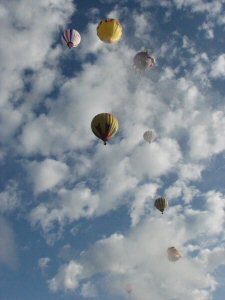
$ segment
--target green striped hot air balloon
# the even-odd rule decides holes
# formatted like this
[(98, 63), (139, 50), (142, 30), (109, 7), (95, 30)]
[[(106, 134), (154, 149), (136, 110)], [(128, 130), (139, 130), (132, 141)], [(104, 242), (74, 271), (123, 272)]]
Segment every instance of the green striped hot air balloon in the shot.
[(167, 199), (163, 197), (160, 197), (156, 199), (154, 204), (157, 209), (163, 214), (164, 210), (168, 207), (168, 201)]

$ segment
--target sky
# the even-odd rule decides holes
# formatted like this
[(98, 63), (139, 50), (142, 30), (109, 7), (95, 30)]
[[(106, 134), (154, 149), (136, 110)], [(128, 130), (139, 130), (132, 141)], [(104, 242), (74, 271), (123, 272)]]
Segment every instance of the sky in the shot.
[[(223, 300), (225, 291), (225, 181), (225, 84), (225, 0), (119, 0), (38, 0), (2, 0), (0, 4), (0, 60), (1, 64), (0, 81), (0, 237), (0, 300), (96, 299), (101, 300)], [(119, 121), (118, 133), (105, 147), (91, 132), (91, 121), (95, 115), (103, 112), (113, 113)], [(123, 28), (123, 37), (117, 44), (107, 44), (100, 41), (96, 33), (97, 24), (107, 17), (119, 19)], [(141, 73), (134, 70), (133, 61), (135, 54), (146, 49), (157, 59), (155, 68)], [(61, 33), (68, 28), (73, 28), (80, 32), (81, 42), (77, 48), (69, 49), (61, 43)], [(169, 206), (163, 215), (154, 207), (154, 200), (160, 196), (168, 198)], [(182, 258), (174, 264), (167, 260), (167, 247), (176, 247), (182, 254)], [(150, 145), (144, 141), (143, 134), (147, 129), (154, 129), (157, 137)]]

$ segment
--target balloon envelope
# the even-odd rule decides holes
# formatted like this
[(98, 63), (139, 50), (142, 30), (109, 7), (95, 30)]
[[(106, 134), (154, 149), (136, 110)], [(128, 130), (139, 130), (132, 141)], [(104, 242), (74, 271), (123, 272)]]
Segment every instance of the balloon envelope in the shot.
[(65, 30), (62, 36), (62, 40), (63, 44), (69, 47), (70, 48), (76, 47), (80, 44), (81, 40), (81, 36), (80, 36), (79, 32), (74, 29), (69, 29)]
[(138, 70), (143, 71), (147, 70), (148, 69), (153, 68), (155, 65), (155, 59), (154, 57), (149, 55), (148, 52), (149, 51), (141, 51), (143, 52), (138, 52), (135, 56), (133, 60), (134, 67)]
[(115, 43), (119, 41), (121, 39), (122, 35), (122, 26), (118, 20), (114, 19), (105, 19), (100, 22), (97, 27), (97, 34), (101, 41), (105, 42), (106, 43)]
[(174, 247), (170, 247), (167, 249), (167, 253), (169, 261), (173, 261), (174, 262), (178, 260), (182, 257), (181, 253)]
[(91, 128), (93, 132), (97, 137), (103, 141), (106, 146), (106, 142), (112, 138), (116, 133), (118, 129), (118, 121), (116, 117), (109, 113), (100, 113), (93, 118), (91, 124)]
[(156, 136), (153, 130), (149, 130), (145, 132), (144, 132), (143, 136), (144, 140), (148, 142), (148, 143), (152, 143), (155, 139)]
[(131, 294), (133, 290), (132, 286), (129, 284), (127, 284), (126, 288), (126, 292), (129, 294)]
[(168, 206), (168, 200), (166, 198), (160, 197), (156, 199), (154, 204), (157, 209), (162, 212), (162, 215), (164, 211)]

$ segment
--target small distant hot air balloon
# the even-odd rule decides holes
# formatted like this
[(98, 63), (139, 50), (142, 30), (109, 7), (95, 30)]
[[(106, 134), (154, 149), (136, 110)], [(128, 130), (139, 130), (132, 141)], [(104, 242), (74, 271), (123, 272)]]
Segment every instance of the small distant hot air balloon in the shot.
[(178, 260), (182, 257), (181, 253), (174, 247), (170, 247), (167, 249), (167, 253), (169, 261), (173, 261), (174, 262)]
[(93, 118), (91, 124), (91, 128), (94, 134), (105, 143), (103, 144), (106, 145), (107, 141), (111, 139), (116, 133), (118, 129), (118, 121), (116, 117), (109, 113), (100, 113)]
[(122, 35), (122, 26), (119, 21), (115, 19), (111, 19), (107, 18), (108, 19), (103, 20), (98, 24), (97, 29), (97, 34), (101, 41), (105, 42), (106, 43), (115, 43), (119, 41), (121, 39)]
[(73, 29), (69, 29), (65, 30), (62, 36), (62, 40), (63, 44), (69, 47), (70, 48), (76, 47), (80, 44), (81, 38), (80, 34), (79, 33), (79, 32)]
[(148, 142), (149, 143), (151, 143), (155, 140), (156, 136), (154, 131), (153, 130), (149, 130), (145, 132), (144, 132), (143, 136), (144, 140)]
[(133, 289), (131, 285), (132, 284), (127, 284), (126, 286), (126, 290), (127, 294), (131, 295), (130, 294), (132, 293)]
[(146, 70), (154, 67), (156, 62), (154, 57), (149, 55), (148, 50), (144, 51), (143, 51), (136, 54), (134, 58), (133, 63), (135, 68), (140, 71), (144, 71)]
[(160, 197), (156, 199), (154, 204), (157, 209), (162, 212), (162, 215), (164, 211), (168, 206), (168, 200), (166, 198)]

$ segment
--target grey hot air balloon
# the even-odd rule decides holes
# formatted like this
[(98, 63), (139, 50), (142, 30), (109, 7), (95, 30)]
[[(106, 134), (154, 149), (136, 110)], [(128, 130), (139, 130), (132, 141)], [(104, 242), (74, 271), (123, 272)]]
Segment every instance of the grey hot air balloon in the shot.
[(156, 199), (154, 204), (157, 209), (163, 214), (164, 210), (168, 207), (168, 200), (166, 198), (160, 197)]
[(148, 142), (148, 143), (152, 143), (155, 139), (156, 138), (156, 134), (155, 134), (154, 130), (150, 129), (150, 130), (144, 132), (143, 136), (144, 140)]

